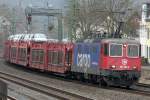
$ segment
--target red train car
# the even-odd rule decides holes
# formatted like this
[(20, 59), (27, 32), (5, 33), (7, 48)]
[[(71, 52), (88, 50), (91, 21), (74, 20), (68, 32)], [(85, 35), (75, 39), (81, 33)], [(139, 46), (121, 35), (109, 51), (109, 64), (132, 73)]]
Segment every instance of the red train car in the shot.
[(69, 71), (70, 71), (71, 64), (72, 60), (72, 47), (74, 47), (70, 44), (62, 43), (54, 42), (50, 42), (49, 44), (48, 42), (47, 55), (47, 64), (46, 62), (47, 66), (47, 70), (52, 72), (61, 73), (65, 73)]
[(46, 69), (45, 65), (46, 67), (46, 56), (45, 58), (46, 54), (45, 55), (46, 51), (46, 47), (47, 47), (45, 42), (36, 42), (32, 41), (30, 45), (30, 49), (29, 47), (30, 50), (28, 51), (29, 53), (29, 60), (28, 58), (29, 62), (29, 67), (35, 68), (38, 69), (45, 70)]
[(7, 40), (4, 45), (4, 55), (3, 55), (6, 61), (9, 61), (10, 59), (10, 47), (9, 42), (10, 44), (9, 40)]
[(20, 41), (18, 45), (18, 50), (17, 54), (18, 52), (17, 60), (17, 64), (25, 66), (29, 65), (28, 64), (28, 51), (27, 53), (28, 48), (27, 43), (23, 41)]
[[(6, 41), (5, 46), (5, 51), (4, 55), (6, 60), (11, 62), (17, 64), (32, 68), (37, 69), (44, 70), (42, 71), (47, 71), (59, 74), (64, 74), (70, 71), (71, 67), (72, 60), (73, 46), (71, 43), (61, 43), (53, 40), (48, 42), (49, 41), (45, 41), (46, 39), (41, 38), (36, 34), (21, 34), (17, 35), (14, 35), (12, 39), (13, 40), (10, 40)], [(35, 38), (36, 37), (38, 38)]]
[(11, 41), (10, 44), (10, 62), (13, 63), (17, 64), (18, 62), (18, 48), (19, 42), (17, 41)]

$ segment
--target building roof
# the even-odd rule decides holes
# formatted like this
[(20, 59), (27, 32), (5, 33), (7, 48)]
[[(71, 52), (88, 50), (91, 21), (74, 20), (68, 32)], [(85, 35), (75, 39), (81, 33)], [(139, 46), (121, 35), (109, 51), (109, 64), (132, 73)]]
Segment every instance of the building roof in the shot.
[(4, 16), (0, 16), (0, 24), (5, 25), (10, 25), (11, 24), (9, 20), (5, 17)]

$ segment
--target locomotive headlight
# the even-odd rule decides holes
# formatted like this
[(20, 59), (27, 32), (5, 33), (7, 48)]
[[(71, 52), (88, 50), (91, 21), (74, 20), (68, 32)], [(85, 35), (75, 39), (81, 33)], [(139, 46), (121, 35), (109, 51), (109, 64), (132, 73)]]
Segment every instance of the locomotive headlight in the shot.
[(113, 69), (117, 67), (114, 65), (111, 66)]
[(123, 68), (123, 66), (120, 66), (120, 68)]
[(133, 69), (136, 69), (138, 67), (134, 66), (133, 65)]
[(126, 69), (129, 67), (125, 66), (123, 67)]
[(126, 47), (128, 45), (125, 44), (122, 46)]

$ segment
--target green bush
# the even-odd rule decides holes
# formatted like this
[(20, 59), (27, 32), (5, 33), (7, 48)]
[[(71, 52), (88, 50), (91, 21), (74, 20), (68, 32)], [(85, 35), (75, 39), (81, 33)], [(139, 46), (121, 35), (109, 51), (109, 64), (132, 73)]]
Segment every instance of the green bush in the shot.
[(143, 57), (142, 58), (142, 65), (148, 65), (149, 63), (148, 64), (148, 59)]

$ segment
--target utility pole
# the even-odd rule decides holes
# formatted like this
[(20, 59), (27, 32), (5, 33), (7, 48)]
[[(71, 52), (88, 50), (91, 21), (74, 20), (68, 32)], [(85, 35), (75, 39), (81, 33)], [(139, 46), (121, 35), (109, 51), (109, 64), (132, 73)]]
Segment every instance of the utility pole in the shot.
[(69, 0), (69, 3), (71, 4), (68, 4), (72, 6), (69, 6), (71, 10), (70, 9), (69, 23), (68, 22), (69, 25), (68, 36), (71, 41), (74, 39), (72, 38), (76, 39), (76, 30), (75, 25), (76, 17), (77, 11), (76, 13), (77, 9), (77, 1), (75, 0)]
[(12, 23), (11, 29), (13, 35), (14, 34), (16, 33), (16, 21), (15, 12), (15, 8), (13, 8), (13, 17), (11, 21)]
[[(48, 16), (48, 24), (47, 28), (49, 29), (46, 30), (49, 30), (50, 22), (50, 16)], [(48, 9), (51, 7), (49, 7), (49, 3), (48, 0), (46, 4)], [(47, 31), (47, 37), (49, 32), (50, 31)], [(45, 28), (46, 28), (46, 27), (45, 26)]]
[(27, 26), (29, 27), (31, 25), (32, 21), (31, 19), (33, 18), (31, 16), (35, 15), (33, 16), (48, 16), (57, 17), (58, 23), (58, 36), (57, 36), (59, 41), (62, 41), (63, 34), (63, 30), (62, 25), (63, 27), (62, 22), (62, 10), (58, 9), (46, 8), (39, 8), (29, 7), (25, 9), (25, 13), (28, 21)]

